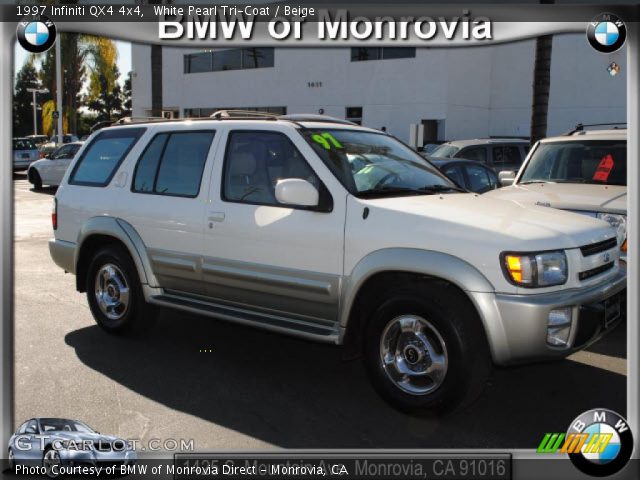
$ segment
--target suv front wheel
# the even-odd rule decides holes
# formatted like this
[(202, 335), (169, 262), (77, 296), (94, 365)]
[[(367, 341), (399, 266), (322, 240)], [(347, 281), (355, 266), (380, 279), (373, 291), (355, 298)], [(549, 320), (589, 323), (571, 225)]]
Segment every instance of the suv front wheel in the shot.
[(138, 332), (146, 328), (153, 317), (154, 311), (153, 307), (145, 302), (136, 268), (128, 252), (120, 246), (112, 245), (99, 250), (95, 255), (89, 265), (86, 282), (86, 290), (89, 305), (94, 318), (99, 326), (110, 333), (119, 333)]
[(364, 346), (366, 365), (374, 387), (387, 402), (404, 411), (428, 410), (438, 414), (446, 413), (475, 399), (485, 385), (491, 366), (489, 350), (481, 322), (477, 314), (464, 295), (452, 286), (435, 282), (419, 281), (414, 284), (396, 287), (389, 291), (375, 309), (366, 329)]

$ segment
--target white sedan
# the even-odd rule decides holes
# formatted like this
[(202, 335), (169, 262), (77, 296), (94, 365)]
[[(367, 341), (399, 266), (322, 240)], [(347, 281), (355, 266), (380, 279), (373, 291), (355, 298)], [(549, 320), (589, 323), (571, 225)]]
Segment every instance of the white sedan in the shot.
[(75, 155), (84, 142), (74, 142), (63, 145), (49, 154), (44, 158), (37, 161), (31, 164), (28, 171), (28, 180), (33, 185), (36, 190), (40, 189), (43, 185), (58, 186), (60, 183), (67, 169)]

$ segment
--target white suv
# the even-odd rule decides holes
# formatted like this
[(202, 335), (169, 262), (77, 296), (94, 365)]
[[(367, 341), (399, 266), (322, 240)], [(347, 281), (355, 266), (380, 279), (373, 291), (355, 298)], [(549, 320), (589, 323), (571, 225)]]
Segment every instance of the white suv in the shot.
[(617, 237), (605, 222), (552, 209), (520, 205), (463, 192), (427, 161), (392, 137), (378, 131), (326, 117), (296, 115), (255, 117), (242, 118), (220, 116), (210, 119), (131, 124), (104, 129), (92, 135), (74, 159), (56, 195), (53, 217), (55, 239), (50, 242), (51, 256), (61, 268), (76, 275), (78, 291), (85, 292), (96, 322), (110, 333), (138, 330), (153, 316), (154, 306), (170, 307), (330, 343), (350, 345), (363, 353), (372, 382), (385, 399), (401, 409), (428, 408), (441, 413), (480, 392), (492, 365), (563, 357), (594, 342), (618, 322), (626, 276), (619, 267)]

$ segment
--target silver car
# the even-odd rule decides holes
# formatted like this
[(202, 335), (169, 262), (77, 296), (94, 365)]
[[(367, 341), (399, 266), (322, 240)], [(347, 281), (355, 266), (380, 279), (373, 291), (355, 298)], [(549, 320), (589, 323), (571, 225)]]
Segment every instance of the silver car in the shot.
[(30, 165), (33, 162), (39, 159), (39, 152), (32, 140), (24, 138), (13, 138), (13, 165), (14, 171), (26, 170)]
[(23, 423), (10, 438), (8, 445), (8, 456), (10, 467), (13, 471), (17, 465), (43, 466), (54, 476), (53, 466), (98, 465), (104, 465), (133, 464), (137, 458), (135, 450), (131, 448), (127, 441), (113, 436), (103, 435), (78, 420), (74, 420), (58, 418), (33, 418)]

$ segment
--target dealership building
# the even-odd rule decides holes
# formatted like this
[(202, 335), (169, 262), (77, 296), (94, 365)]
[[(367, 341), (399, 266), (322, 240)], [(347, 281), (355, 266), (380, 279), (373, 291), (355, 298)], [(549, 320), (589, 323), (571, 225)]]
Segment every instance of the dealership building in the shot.
[[(528, 136), (530, 126), (535, 40), (526, 40), (515, 43), (465, 48), (408, 48), (383, 47), (332, 48), (247, 48), (217, 49), (163, 48), (163, 109), (165, 116), (190, 117), (207, 116), (219, 109), (259, 109), (277, 113), (321, 113), (351, 120), (373, 128), (382, 128), (406, 141), (410, 141), (410, 131), (418, 125), (423, 125), (423, 142), (486, 137), (517, 137)], [(583, 34), (555, 35), (553, 40), (548, 135), (565, 132), (577, 123), (626, 122), (626, 48), (609, 55), (592, 50)], [(132, 49), (133, 116), (151, 116), (151, 46), (133, 44)], [(618, 75), (611, 75), (608, 68), (614, 62), (620, 67)]]

